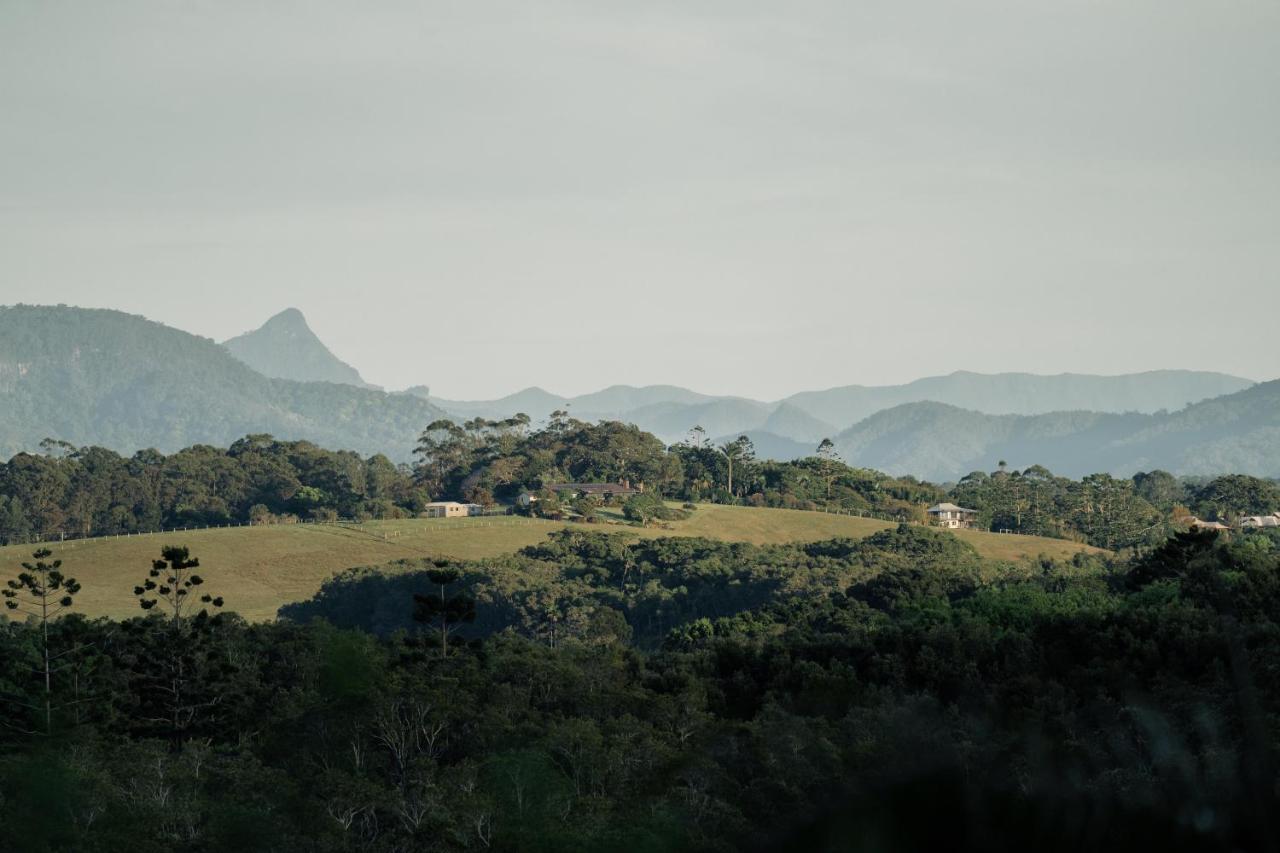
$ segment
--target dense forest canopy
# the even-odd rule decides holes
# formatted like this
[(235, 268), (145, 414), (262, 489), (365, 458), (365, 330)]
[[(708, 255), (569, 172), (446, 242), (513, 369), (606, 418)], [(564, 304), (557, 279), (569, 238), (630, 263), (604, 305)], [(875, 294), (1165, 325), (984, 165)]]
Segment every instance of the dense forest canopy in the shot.
[[(509, 559), (479, 563), (433, 561), (347, 574), (275, 624), (249, 625), (232, 615), (169, 611), (121, 622), (67, 617), (48, 624), (0, 621), (0, 835), (15, 852), (334, 851), (843, 850), (854, 840), (884, 850), (1266, 849), (1274, 838), (1280, 644), (1280, 534), (1262, 530), (1222, 540), (1210, 533), (1184, 533), (1130, 561), (1082, 555), (1067, 563), (993, 564), (948, 534), (905, 525), (863, 540), (765, 547), (684, 539), (636, 542), (620, 536), (568, 531)], [(166, 551), (160, 574), (200, 562), (182, 549)], [(46, 692), (40, 662), (47, 647), (60, 656)]]

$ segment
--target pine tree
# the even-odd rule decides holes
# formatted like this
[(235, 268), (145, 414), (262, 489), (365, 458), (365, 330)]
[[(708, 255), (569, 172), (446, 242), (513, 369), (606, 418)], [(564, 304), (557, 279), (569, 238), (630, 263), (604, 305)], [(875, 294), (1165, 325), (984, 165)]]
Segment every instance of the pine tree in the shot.
[(438, 626), (442, 659), (448, 655), (448, 637), (463, 624), (474, 622), (476, 618), (476, 608), (474, 599), (463, 593), (449, 596), (446, 588), (459, 580), (461, 575), (458, 569), (451, 567), (447, 561), (435, 561), (434, 568), (427, 571), (427, 578), (438, 587), (438, 591), (426, 595), (414, 594), (415, 608), (413, 617), (415, 621)]
[[(189, 613), (195, 589), (204, 584), (204, 579), (191, 570), (199, 567), (199, 559), (190, 557), (189, 549), (185, 547), (167, 546), (162, 549), (162, 559), (154, 560), (148, 577), (141, 586), (135, 586), (133, 591), (142, 609), (148, 611), (162, 603), (170, 613), (173, 622), (180, 624)], [(224, 606), (224, 598), (205, 594), (200, 596), (200, 602), (216, 608)]]
[[(173, 749), (177, 751), (203, 719), (220, 705), (226, 688), (223, 670), (227, 669), (224, 652), (215, 639), (220, 617), (210, 618), (207, 607), (194, 612), (196, 592), (205, 580), (193, 571), (199, 564), (186, 547), (167, 546), (162, 549), (162, 559), (155, 560), (143, 584), (134, 588), (140, 607), (147, 612), (159, 607), (168, 611), (170, 618), (163, 626), (144, 623), (131, 628), (146, 635), (152, 646), (149, 666), (140, 667), (135, 689), (150, 712), (147, 720), (164, 726)], [(220, 609), (225, 603), (222, 598), (204, 594), (199, 596), (200, 603)]]
[(49, 549), (40, 549), (33, 553), (34, 563), (22, 562), (23, 571), (18, 578), (7, 582), (7, 588), (1, 591), (8, 609), (24, 613), (40, 621), (43, 663), (45, 727), (47, 735), (52, 732), (52, 659), (49, 638), (48, 623), (74, 604), (73, 597), (82, 589), (76, 580), (61, 573), (62, 560), (45, 561), (52, 555)]

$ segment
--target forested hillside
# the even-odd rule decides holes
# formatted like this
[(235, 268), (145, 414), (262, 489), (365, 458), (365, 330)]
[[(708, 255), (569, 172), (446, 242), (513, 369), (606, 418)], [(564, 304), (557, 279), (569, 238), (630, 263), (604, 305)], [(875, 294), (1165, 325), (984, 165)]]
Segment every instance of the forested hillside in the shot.
[(1263, 477), (1280, 477), (1280, 380), (1262, 383), (1236, 393), (1201, 402), (1172, 413), (1142, 414), (1111, 414), (1078, 411), (1029, 416), (995, 416), (936, 403), (916, 403), (881, 412), (834, 437), (838, 449), (853, 464), (943, 481), (953, 480), (973, 470), (990, 470), (1002, 459), (1017, 467), (1039, 464), (1075, 478), (1098, 470), (1126, 476), (1157, 468), (1184, 475), (1210, 475), (1240, 471)]
[(0, 307), (0, 457), (36, 449), (45, 437), (79, 446), (97, 445), (128, 453), (148, 447), (167, 452), (198, 443), (226, 446), (244, 435), (263, 432), (407, 460), (415, 433), (442, 412), (424, 400), (332, 383), (306, 383), (267, 378), (244, 365), (215, 342), (121, 312), (60, 307)]
[[(864, 539), (767, 548), (684, 539), (629, 543), (619, 537), (566, 533), (509, 559), (473, 563), (432, 560), (345, 575), (276, 624), (249, 625), (219, 609), (234, 606), (234, 592), (178, 610), (141, 584), (139, 617), (123, 622), (77, 619), (0, 623), (0, 839), (14, 853), (161, 853), (168, 850), (292, 853), (459, 851), (843, 850), (863, 838), (873, 850), (1268, 850), (1275, 811), (1280, 537), (1262, 531), (1224, 542), (1209, 534), (1183, 534), (1125, 564), (1092, 557), (1020, 567), (988, 563), (948, 535), (906, 526)], [(160, 567), (186, 584), (207, 554), (169, 551)], [(76, 566), (71, 558), (53, 570), (74, 599)], [(45, 689), (44, 650), (58, 657)]]

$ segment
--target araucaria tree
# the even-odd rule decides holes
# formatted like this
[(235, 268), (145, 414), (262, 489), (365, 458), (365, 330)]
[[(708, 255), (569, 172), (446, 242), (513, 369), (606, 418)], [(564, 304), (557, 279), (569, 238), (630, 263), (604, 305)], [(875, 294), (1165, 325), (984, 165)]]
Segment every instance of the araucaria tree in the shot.
[(33, 553), (34, 563), (22, 562), (23, 571), (16, 580), (9, 580), (6, 589), (1, 591), (7, 608), (33, 617), (40, 622), (43, 663), (45, 728), (47, 734), (52, 731), (52, 657), (50, 649), (48, 627), (51, 620), (73, 605), (73, 597), (82, 589), (75, 579), (66, 577), (61, 571), (62, 560), (45, 561), (52, 555), (49, 549), (40, 549)]
[[(177, 750), (222, 702), (226, 689), (224, 672), (229, 670), (224, 651), (215, 640), (220, 617), (210, 618), (207, 607), (196, 608), (197, 589), (204, 584), (204, 579), (193, 571), (200, 565), (186, 547), (167, 546), (162, 549), (162, 559), (154, 560), (146, 581), (133, 589), (141, 608), (146, 611), (160, 609), (168, 612), (169, 619), (161, 628), (133, 622), (129, 629), (139, 633), (150, 647), (145, 654), (148, 664), (138, 667), (133, 689), (140, 699), (139, 717), (147, 723), (157, 725), (169, 737), (172, 749)], [(221, 598), (203, 594), (198, 596), (199, 603), (221, 609), (225, 601)]]
[(434, 568), (427, 571), (427, 578), (439, 589), (426, 595), (414, 594), (414, 620), (438, 627), (441, 657), (447, 657), (449, 636), (464, 624), (474, 622), (476, 618), (476, 608), (474, 599), (464, 593), (449, 595), (446, 588), (460, 579), (460, 572), (445, 561), (436, 561)]
[[(189, 549), (185, 547), (167, 546), (162, 549), (162, 559), (154, 560), (148, 577), (141, 586), (135, 586), (133, 591), (142, 609), (148, 611), (163, 603), (175, 623), (181, 623), (184, 617), (189, 615), (195, 590), (204, 583), (203, 577), (191, 571), (199, 567), (199, 560), (190, 556)], [(225, 604), (223, 598), (205, 594), (198, 597), (201, 603), (220, 608)]]

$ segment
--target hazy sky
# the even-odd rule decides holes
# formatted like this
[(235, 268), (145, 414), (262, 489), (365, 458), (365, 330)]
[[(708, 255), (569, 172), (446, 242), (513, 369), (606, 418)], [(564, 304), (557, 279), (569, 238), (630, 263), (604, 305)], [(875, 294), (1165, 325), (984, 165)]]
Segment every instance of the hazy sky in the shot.
[(567, 395), (615, 383), (669, 383), (766, 398), (828, 385), (895, 382), (956, 369), (1107, 372), (1186, 366), (1275, 379), (1280, 366), (1280, 2), (1193, 1), (701, 2), (264, 2), (0, 0), (0, 301), (116, 307), (222, 340), (291, 305), (303, 309), (318, 334), (371, 381), (397, 388), (423, 382), (443, 397), (486, 398), (535, 383)]

